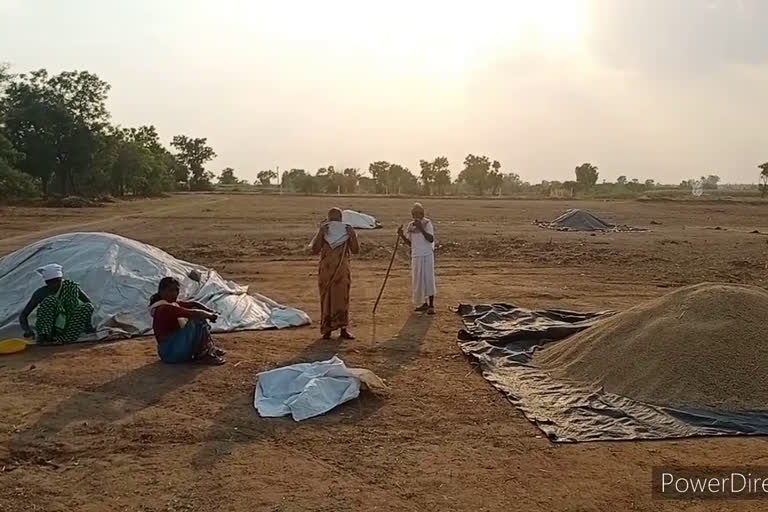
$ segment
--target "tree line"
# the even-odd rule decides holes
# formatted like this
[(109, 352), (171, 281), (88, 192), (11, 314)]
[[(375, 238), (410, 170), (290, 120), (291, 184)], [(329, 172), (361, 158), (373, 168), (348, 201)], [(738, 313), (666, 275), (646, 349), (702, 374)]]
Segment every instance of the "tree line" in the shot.
[(123, 196), (128, 195), (151, 196), (177, 190), (209, 190), (213, 188), (213, 174), (204, 166), (217, 155), (204, 138), (179, 135), (173, 137), (168, 148), (163, 145), (154, 126), (124, 127), (113, 125), (106, 106), (110, 85), (93, 73), (72, 71), (51, 75), (44, 69), (14, 76), (7, 65), (0, 65), (0, 198), (17, 198), (79, 195), (90, 197), (105, 195)]
[[(614, 193), (625, 191), (632, 193), (647, 191), (659, 186), (653, 179), (642, 180), (621, 175), (614, 184), (604, 181), (600, 185), (598, 167), (590, 163), (584, 163), (574, 168), (575, 180), (563, 181), (544, 180), (536, 185), (523, 181), (517, 173), (502, 171), (500, 161), (469, 153), (464, 160), (455, 180), (451, 179), (452, 173), (449, 160), (442, 155), (431, 160), (420, 160), (420, 173), (416, 175), (403, 165), (382, 161), (373, 162), (369, 165), (367, 177), (357, 168), (336, 169), (332, 166), (322, 167), (312, 174), (303, 169), (291, 169), (280, 176), (274, 171), (262, 171), (254, 185), (269, 186), (279, 185), (284, 190), (305, 194), (345, 194), (352, 193), (398, 195), (508, 195), (519, 194), (542, 195), (556, 195), (560, 192), (570, 194), (599, 191)], [(693, 188), (694, 183), (700, 183), (704, 189), (716, 189), (720, 180), (717, 175), (710, 175), (699, 179), (685, 180), (677, 187), (681, 189)], [(237, 179), (228, 181), (231, 185), (237, 183)]]
[[(14, 76), (7, 65), (0, 65), (0, 199), (78, 195), (87, 197), (112, 196), (151, 196), (173, 191), (212, 191), (216, 175), (205, 167), (216, 155), (206, 138), (175, 135), (167, 147), (162, 143), (154, 126), (123, 127), (112, 124), (106, 103), (111, 86), (93, 73), (73, 71), (51, 75), (44, 69)], [(502, 195), (525, 194), (546, 196), (598, 191), (605, 194), (643, 191), (659, 186), (652, 180), (629, 179), (621, 175), (615, 183), (599, 183), (598, 167), (588, 162), (575, 167), (573, 181), (543, 181), (537, 184), (525, 183), (516, 172), (503, 172), (501, 163), (484, 155), (467, 154), (454, 180), (450, 162), (444, 155), (420, 162), (416, 174), (402, 164), (385, 161), (371, 162), (365, 174), (358, 168), (337, 169), (331, 165), (317, 169), (314, 173), (295, 168), (281, 174), (273, 170), (260, 171), (254, 184), (262, 187), (280, 185), (281, 189), (298, 193), (413, 195)], [(678, 188), (700, 186), (705, 189), (716, 189), (721, 178), (711, 173), (698, 179), (683, 181)], [(234, 169), (228, 167), (221, 171), (218, 181), (222, 186), (248, 183), (236, 177)], [(768, 194), (768, 162), (760, 166), (760, 192)]]

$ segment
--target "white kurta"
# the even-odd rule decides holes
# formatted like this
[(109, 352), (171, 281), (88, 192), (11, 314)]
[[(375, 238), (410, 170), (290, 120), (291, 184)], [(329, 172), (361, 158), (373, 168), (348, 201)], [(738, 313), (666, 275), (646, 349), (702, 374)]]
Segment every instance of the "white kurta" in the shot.
[[(417, 230), (412, 221), (408, 227), (408, 237), (411, 243), (411, 266), (412, 288), (412, 299), (414, 304), (418, 306), (422, 305), (428, 302), (428, 297), (436, 295), (435, 263), (434, 258), (434, 242), (428, 242), (422, 233)], [(425, 231), (434, 237), (434, 227), (432, 223), (429, 219), (423, 219)]]

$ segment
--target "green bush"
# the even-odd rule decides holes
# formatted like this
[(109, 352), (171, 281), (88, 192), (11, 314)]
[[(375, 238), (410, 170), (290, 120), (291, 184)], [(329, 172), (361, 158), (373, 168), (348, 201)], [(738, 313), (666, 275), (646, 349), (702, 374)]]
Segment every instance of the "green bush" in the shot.
[(29, 199), (39, 196), (39, 188), (33, 178), (29, 175), (12, 168), (5, 160), (0, 159), (0, 200), (6, 201), (11, 200)]

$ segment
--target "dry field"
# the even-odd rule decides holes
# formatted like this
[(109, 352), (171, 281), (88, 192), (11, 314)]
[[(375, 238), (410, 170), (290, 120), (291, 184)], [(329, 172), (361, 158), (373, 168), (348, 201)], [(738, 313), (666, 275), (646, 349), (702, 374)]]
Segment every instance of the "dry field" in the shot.
[[(764, 438), (553, 445), (492, 389), (460, 353), (454, 338), (460, 323), (449, 309), (461, 301), (506, 301), (528, 306), (623, 309), (682, 285), (711, 280), (768, 285), (768, 235), (768, 215), (768, 205), (716, 202), (424, 200), (428, 213), (437, 222), (439, 313), (433, 318), (410, 315), (406, 254), (400, 253), (374, 325), (370, 312), (384, 273), (397, 224), (407, 220), (410, 200), (236, 195), (186, 195), (160, 200), (127, 202), (91, 209), (0, 208), (0, 255), (40, 238), (65, 231), (110, 231), (155, 245), (178, 257), (217, 268), (223, 275), (284, 303), (300, 307), (317, 319), (316, 262), (303, 251), (328, 206), (337, 205), (373, 213), (387, 227), (360, 235), (364, 250), (353, 266), (353, 342), (320, 341), (316, 326), (293, 330), (223, 335), (219, 343), (229, 351), (229, 363), (222, 367), (169, 367), (158, 363), (152, 339), (59, 348), (36, 348), (0, 360), (0, 511), (192, 511), (501, 510), (546, 511), (765, 510), (762, 502), (661, 502), (651, 499), (650, 468), (659, 465), (767, 465)], [(387, 397), (366, 394), (324, 416), (296, 424), (291, 419), (261, 420), (252, 406), (254, 376), (259, 371), (294, 362), (326, 358), (337, 352), (349, 365), (371, 368), (391, 385)], [(530, 225), (535, 218), (548, 219), (575, 205), (611, 221), (653, 228), (649, 233), (584, 234), (549, 232)]]

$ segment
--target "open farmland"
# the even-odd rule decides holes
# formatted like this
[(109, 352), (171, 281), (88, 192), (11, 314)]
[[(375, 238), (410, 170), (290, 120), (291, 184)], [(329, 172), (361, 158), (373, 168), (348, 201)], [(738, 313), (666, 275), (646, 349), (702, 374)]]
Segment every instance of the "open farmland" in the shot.
[[(714, 510), (708, 503), (660, 502), (651, 499), (651, 467), (661, 465), (764, 466), (764, 439), (693, 439), (685, 441), (552, 444), (479, 375), (460, 353), (454, 338), (460, 322), (449, 309), (460, 302), (508, 301), (522, 306), (621, 310), (682, 285), (716, 281), (766, 286), (768, 279), (768, 204), (719, 201), (546, 201), (429, 199), (422, 200), (437, 228), (438, 313), (434, 318), (411, 315), (407, 253), (400, 252), (374, 323), (370, 313), (387, 265), (397, 225), (407, 221), (411, 202), (407, 199), (236, 195), (210, 194), (121, 203), (86, 209), (0, 207), (0, 255), (42, 238), (67, 231), (109, 231), (154, 245), (182, 259), (216, 268), (224, 276), (283, 303), (301, 308), (318, 318), (315, 260), (305, 248), (330, 205), (374, 214), (385, 228), (359, 234), (363, 250), (353, 263), (352, 327), (356, 342), (321, 341), (317, 327), (218, 336), (230, 362), (222, 367), (166, 366), (158, 362), (153, 339), (30, 350), (0, 360), (0, 511), (89, 511), (496, 510)], [(295, 362), (323, 359), (337, 354), (351, 366), (370, 368), (391, 386), (386, 396), (365, 395), (323, 416), (297, 424), (289, 419), (260, 419), (252, 406), (254, 376), (260, 371)], [(650, 228), (651, 232), (591, 234), (546, 231), (531, 222), (553, 218), (569, 207), (583, 208), (611, 222)], [(717, 510), (763, 510), (761, 502), (717, 503)]]

